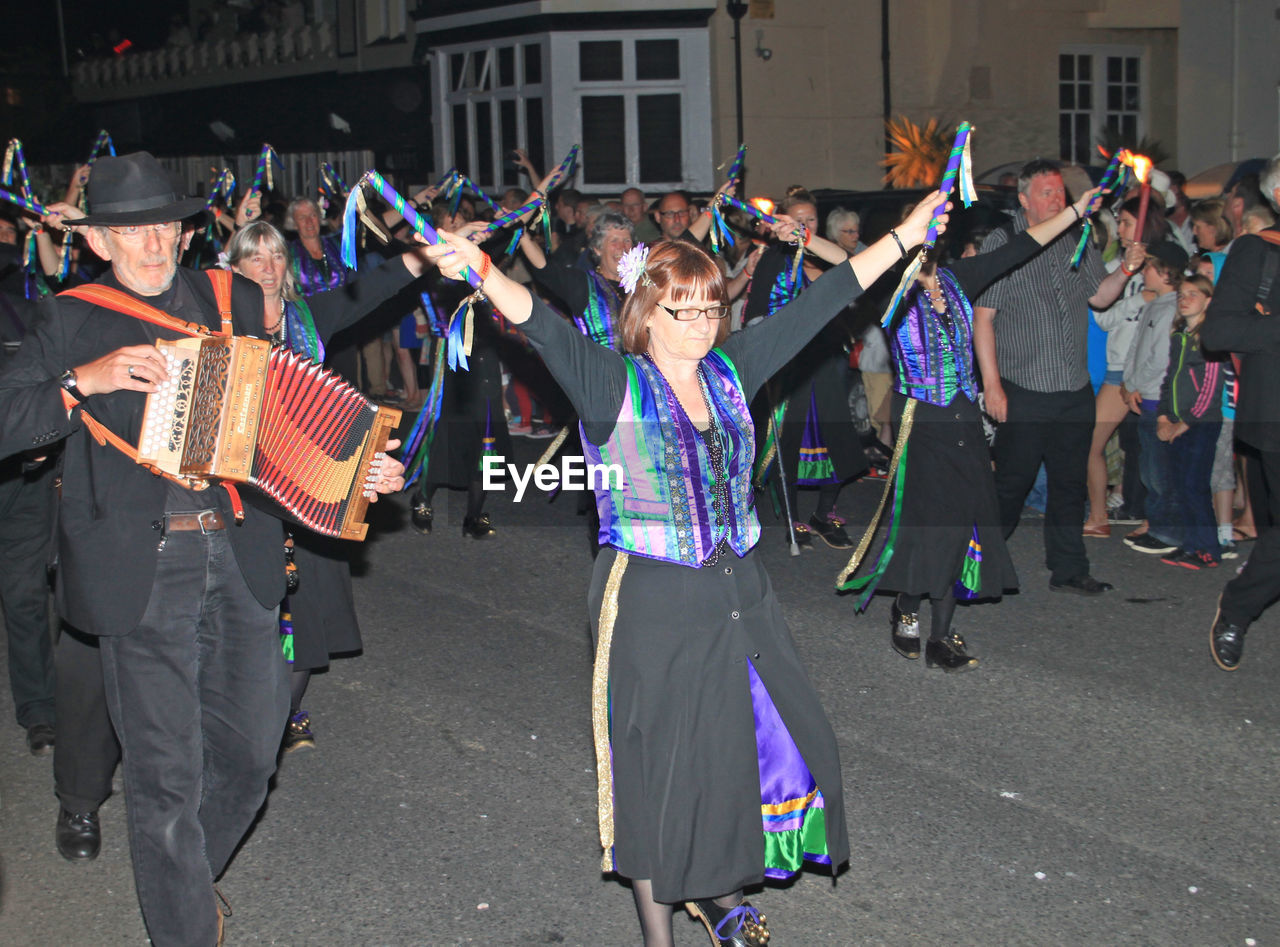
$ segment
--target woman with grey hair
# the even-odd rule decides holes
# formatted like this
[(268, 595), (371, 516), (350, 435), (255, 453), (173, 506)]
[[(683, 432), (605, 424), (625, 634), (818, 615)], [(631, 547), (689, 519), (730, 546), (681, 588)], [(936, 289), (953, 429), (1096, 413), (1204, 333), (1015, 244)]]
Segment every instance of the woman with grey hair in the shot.
[(309, 197), (297, 197), (289, 204), (285, 223), (296, 231), (298, 237), (290, 244), (291, 268), (300, 293), (307, 297), (345, 285), (350, 272), (342, 263), (339, 236), (321, 234), (323, 219), (318, 203)]
[(851, 256), (865, 250), (867, 245), (860, 240), (860, 215), (855, 211), (841, 206), (830, 211), (827, 217), (825, 229), (827, 238)]
[[(262, 288), (265, 302), (262, 335), (320, 363), (324, 359), (326, 343), (334, 334), (363, 318), (422, 274), (425, 259), (417, 248), (364, 272), (350, 282), (343, 293), (323, 293), (304, 299), (299, 290), (284, 236), (273, 225), (259, 219), (239, 229), (228, 244), (228, 262), (233, 271), (256, 282)], [(315, 745), (308, 715), (300, 706), (313, 670), (328, 667), (329, 655), (359, 651), (363, 644), (354, 608), (348, 556), (350, 544), (300, 529), (294, 538), (294, 558), (300, 584), (282, 609), (282, 630), (292, 627), (291, 714), (282, 740), (285, 752)]]
[(580, 331), (599, 344), (612, 349), (617, 349), (616, 324), (625, 294), (619, 284), (618, 261), (634, 244), (633, 223), (621, 213), (605, 210), (597, 216), (589, 231), (588, 246), (595, 264), (592, 270), (549, 263), (541, 247), (526, 233), (520, 243), (534, 279), (563, 302)]

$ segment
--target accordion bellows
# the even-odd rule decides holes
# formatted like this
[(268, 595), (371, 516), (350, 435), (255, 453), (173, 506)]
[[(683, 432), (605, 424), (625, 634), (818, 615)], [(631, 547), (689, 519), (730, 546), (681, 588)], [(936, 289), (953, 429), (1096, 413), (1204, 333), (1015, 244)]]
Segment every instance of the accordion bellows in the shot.
[(373, 405), (339, 376), (285, 347), (246, 337), (194, 337), (156, 343), (168, 363), (169, 380), (147, 398), (137, 460), (176, 476), (247, 483), (271, 498), (302, 524), (321, 534), (362, 541), (367, 531), (365, 489), (375, 460), (399, 421), (402, 412)]

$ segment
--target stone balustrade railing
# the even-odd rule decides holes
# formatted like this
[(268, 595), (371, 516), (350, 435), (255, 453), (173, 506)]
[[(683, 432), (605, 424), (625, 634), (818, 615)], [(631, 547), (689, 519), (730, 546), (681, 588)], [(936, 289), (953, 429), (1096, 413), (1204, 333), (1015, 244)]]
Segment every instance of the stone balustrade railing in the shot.
[(221, 39), (187, 46), (176, 46), (79, 62), (72, 68), (73, 80), (78, 91), (97, 94), (128, 90), (155, 83), (165, 83), (189, 86), (199, 84), (203, 76), (216, 83), (226, 83), (229, 71), (260, 70), (269, 75), (277, 67), (304, 67), (310, 63), (320, 64), (335, 57), (334, 28), (327, 21), (291, 29), (266, 31), (260, 34), (241, 34), (230, 40)]

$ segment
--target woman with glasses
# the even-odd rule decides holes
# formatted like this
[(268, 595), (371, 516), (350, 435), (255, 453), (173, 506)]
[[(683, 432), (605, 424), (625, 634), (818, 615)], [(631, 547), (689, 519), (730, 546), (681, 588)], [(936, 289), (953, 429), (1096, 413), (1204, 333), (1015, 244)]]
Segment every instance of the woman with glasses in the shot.
[[(619, 263), (627, 298), (618, 324), (620, 353), (593, 343), (495, 268), (476, 245), (448, 233), (428, 254), (451, 279), (466, 265), (480, 275), (491, 302), (526, 334), (578, 411), (587, 460), (615, 472), (595, 488), (602, 543), (588, 600), (597, 643), (593, 701), (604, 868), (630, 880), (646, 946), (672, 945), (672, 905), (683, 903), (707, 927), (713, 944), (763, 945), (768, 938), (765, 918), (743, 899), (743, 887), (794, 874), (807, 859), (834, 871), (849, 855), (837, 742), (791, 640), (767, 575), (752, 551), (760, 536), (751, 481), (755, 436), (748, 403), (756, 390), (835, 315), (900, 257), (889, 236), (827, 275), (772, 319), (729, 336), (726, 284), (717, 263), (700, 248), (684, 241), (659, 241), (650, 249), (639, 247)], [(934, 195), (903, 224), (898, 235), (908, 245), (918, 244), (942, 195)]]

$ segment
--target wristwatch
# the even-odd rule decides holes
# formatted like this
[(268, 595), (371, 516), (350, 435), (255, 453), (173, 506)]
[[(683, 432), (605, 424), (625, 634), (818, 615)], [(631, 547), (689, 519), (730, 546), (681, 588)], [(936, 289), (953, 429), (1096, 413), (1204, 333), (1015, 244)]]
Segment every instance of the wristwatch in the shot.
[(68, 369), (60, 375), (58, 381), (60, 386), (79, 402), (85, 401), (86, 397), (77, 386), (77, 377), (74, 369)]

